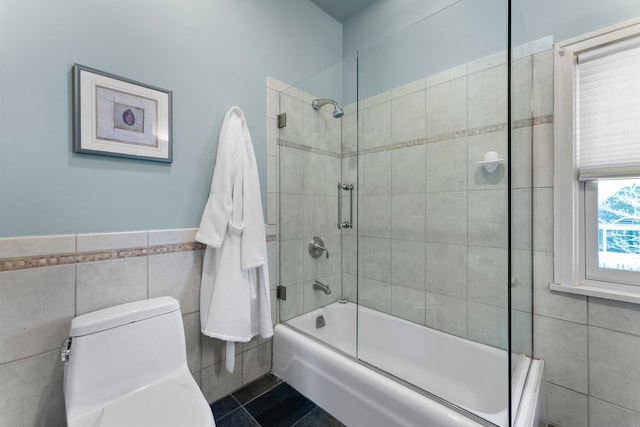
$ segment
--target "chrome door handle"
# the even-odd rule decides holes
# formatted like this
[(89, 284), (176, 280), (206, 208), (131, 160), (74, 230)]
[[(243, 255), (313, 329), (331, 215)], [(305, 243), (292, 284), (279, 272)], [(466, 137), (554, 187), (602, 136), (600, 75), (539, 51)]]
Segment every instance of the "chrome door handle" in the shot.
[[(353, 228), (353, 195), (354, 185), (350, 184), (338, 183), (337, 187), (338, 189), (338, 224), (337, 222), (338, 229), (349, 229)], [(350, 199), (350, 208), (349, 221), (342, 221), (342, 194), (343, 189), (345, 191), (349, 191)]]

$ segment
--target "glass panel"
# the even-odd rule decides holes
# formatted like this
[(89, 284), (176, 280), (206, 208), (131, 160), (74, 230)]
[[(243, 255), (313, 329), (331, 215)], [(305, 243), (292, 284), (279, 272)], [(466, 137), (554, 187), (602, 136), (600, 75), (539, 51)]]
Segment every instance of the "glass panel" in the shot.
[(357, 175), (357, 170), (346, 169), (343, 181), (343, 143), (355, 152), (355, 142), (351, 138), (355, 125), (355, 107), (343, 106), (343, 81), (355, 80), (355, 58), (348, 58), (293, 86), (280, 82), (278, 94), (280, 114), (286, 114), (286, 126), (279, 128), (277, 158), (278, 167), (279, 235), (279, 284), (286, 289), (286, 300), (279, 300), (280, 320), (313, 336), (338, 349), (355, 357), (355, 305), (347, 303), (346, 298), (356, 302), (355, 283), (349, 281), (350, 277), (355, 277), (355, 270), (350, 267), (344, 268), (343, 261), (349, 266), (350, 259), (354, 259), (355, 240), (338, 227), (339, 198), (343, 198), (341, 222), (350, 220), (350, 191), (339, 189), (339, 183), (351, 184)]
[[(541, 85), (550, 83), (548, 79), (549, 74), (542, 73), (545, 62), (540, 60), (546, 56), (543, 52), (552, 48), (551, 43), (535, 42), (530, 39), (522, 14), (520, 2), (511, 2), (511, 82), (510, 93), (511, 107), (510, 152), (511, 165), (510, 184), (511, 245), (510, 274), (510, 331), (511, 421), (515, 421), (533, 351), (533, 318), (532, 313), (533, 283), (533, 220), (534, 190), (533, 167), (534, 133), (539, 164), (545, 167), (540, 170), (545, 173), (552, 164), (552, 159), (547, 156), (552, 145), (553, 124), (549, 122), (536, 125), (544, 117), (536, 117), (533, 110), (533, 99), (534, 87), (540, 92)], [(542, 186), (551, 186), (552, 182), (538, 176), (537, 185)], [(541, 260), (552, 259), (550, 254), (538, 253)], [(537, 68), (534, 74), (534, 61)]]
[(360, 53), (358, 77), (360, 127), (358, 197), (358, 358), (469, 413), (501, 426), (508, 426), (509, 378), (508, 362), (509, 332), (509, 217), (507, 107), (506, 1), (475, 2), (459, 1)]

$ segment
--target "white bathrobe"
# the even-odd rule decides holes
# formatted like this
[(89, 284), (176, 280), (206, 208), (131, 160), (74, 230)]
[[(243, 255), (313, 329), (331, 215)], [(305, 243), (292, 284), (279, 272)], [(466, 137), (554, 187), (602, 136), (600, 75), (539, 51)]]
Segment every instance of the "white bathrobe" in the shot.
[(232, 107), (226, 115), (220, 133), (216, 161), (208, 200), (195, 239), (207, 245), (204, 256), (200, 303), (201, 331), (205, 335), (227, 341), (226, 354), (226, 369), (233, 373), (235, 359), (234, 342), (247, 342), (257, 335), (267, 338), (274, 334), (271, 317), (264, 221), (256, 160), (250, 135), (243, 112), (237, 107)]

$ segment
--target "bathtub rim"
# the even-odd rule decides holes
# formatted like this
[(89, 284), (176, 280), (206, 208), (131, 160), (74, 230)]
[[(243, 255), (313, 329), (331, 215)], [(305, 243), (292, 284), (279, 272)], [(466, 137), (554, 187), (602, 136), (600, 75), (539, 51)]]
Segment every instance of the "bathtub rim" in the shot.
[(411, 390), (425, 397), (451, 409), (470, 419), (471, 419), (481, 425), (491, 427), (495, 427), (497, 425), (439, 396), (421, 388), (416, 386), (377, 367), (359, 359), (354, 360), (354, 361), (375, 372), (394, 381)]
[(496, 427), (497, 425), (435, 394), (431, 393), (385, 371), (367, 362), (357, 358), (337, 348), (332, 346), (309, 333), (286, 323), (278, 323), (273, 330), (275, 335), (275, 328), (281, 327), (289, 329), (295, 332), (330, 351), (337, 353), (341, 356), (378, 374), (405, 387), (410, 390), (424, 397), (444, 406), (481, 425), (487, 427)]
[(515, 427), (527, 427), (535, 425), (535, 419), (539, 416), (541, 391), (544, 366), (544, 360), (536, 358), (531, 360), (524, 386), (517, 410), (512, 425)]
[[(333, 346), (319, 338), (309, 333), (304, 330), (293, 325), (288, 322), (301, 316), (307, 315), (318, 310), (325, 308), (327, 306), (323, 306), (315, 309), (307, 313), (304, 313), (287, 320), (279, 323), (274, 326), (274, 334), (275, 332), (275, 326), (281, 325), (286, 327), (310, 339), (324, 347), (336, 352), (341, 355), (355, 361), (359, 360), (355, 356), (348, 353), (337, 347)], [(357, 353), (357, 342), (355, 348)], [(357, 326), (357, 320), (356, 322), (356, 328)], [(331, 303), (330, 305), (336, 303)]]
[[(499, 426), (484, 418), (437, 395), (419, 387), (378, 367), (327, 343), (318, 337), (304, 330), (289, 323), (289, 321), (339, 303), (334, 302), (283, 321), (275, 325), (287, 328), (307, 338), (317, 344), (388, 379), (397, 383), (422, 396), (446, 407), (484, 426), (493, 427)], [(523, 352), (517, 355), (519, 360), (515, 375), (510, 375), (508, 393), (516, 392), (517, 396), (511, 396), (512, 401), (506, 405), (508, 423), (511, 423), (518, 419), (520, 409), (527, 388), (531, 386), (530, 371), (535, 360)], [(504, 352), (509, 360), (511, 354), (506, 350), (501, 349), (472, 340), (467, 341), (496, 349)], [(467, 339), (438, 330), (425, 325), (418, 325), (434, 331), (446, 334), (458, 339), (467, 340)], [(348, 300), (348, 304), (355, 306), (357, 311), (361, 306)], [(397, 318), (403, 321), (413, 323), (405, 319)], [(367, 307), (362, 307), (369, 310), (378, 311)], [(357, 327), (358, 317), (356, 317), (356, 329)], [(357, 355), (357, 341), (355, 347)]]
[(386, 380), (391, 381), (400, 386), (404, 387), (420, 396), (457, 413), (480, 426), (487, 427), (498, 427), (497, 425), (481, 417), (455, 405), (450, 402), (443, 399), (438, 396), (419, 388), (372, 365), (352, 357), (345, 353), (340, 351), (307, 333), (303, 332), (296, 328), (279, 322), (274, 328), (274, 338), (276, 329), (283, 329), (291, 331), (310, 341), (314, 345), (320, 346), (327, 351), (335, 353), (344, 358), (347, 359), (348, 363), (353, 363), (378, 375)]
[(407, 388), (423, 396), (451, 409), (480, 424), (489, 427), (497, 427), (495, 424), (441, 397), (415, 385), (380, 368), (370, 363), (356, 357), (352, 356), (336, 347), (334, 347), (309, 333), (286, 323), (280, 323), (275, 326), (282, 326), (289, 329), (318, 344), (330, 351), (337, 353), (341, 356), (349, 359), (349, 361), (354, 362)]

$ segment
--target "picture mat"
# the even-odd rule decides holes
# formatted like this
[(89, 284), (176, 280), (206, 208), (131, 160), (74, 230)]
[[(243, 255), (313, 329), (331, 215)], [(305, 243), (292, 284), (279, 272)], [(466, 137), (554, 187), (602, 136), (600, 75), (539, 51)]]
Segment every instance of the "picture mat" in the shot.
[[(80, 126), (81, 150), (109, 153), (126, 156), (135, 156), (165, 159), (170, 159), (169, 146), (169, 103), (170, 97), (168, 93), (162, 92), (91, 72), (80, 68), (80, 91), (81, 97), (80, 101), (81, 121)], [(96, 89), (97, 85), (115, 91), (125, 92), (138, 97), (154, 100), (157, 104), (157, 112), (156, 117), (168, 117), (168, 120), (157, 120), (157, 132), (155, 136), (157, 140), (157, 146), (132, 145), (113, 141), (99, 139), (92, 119), (97, 117), (97, 108)]]

